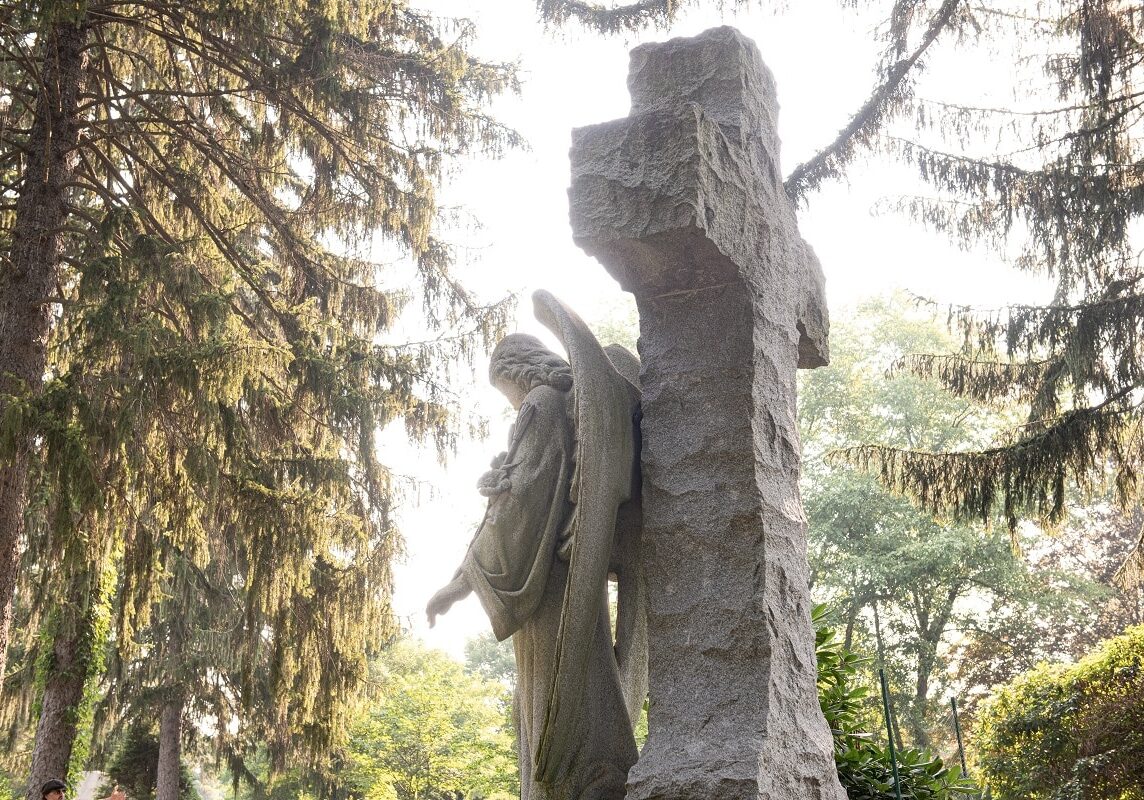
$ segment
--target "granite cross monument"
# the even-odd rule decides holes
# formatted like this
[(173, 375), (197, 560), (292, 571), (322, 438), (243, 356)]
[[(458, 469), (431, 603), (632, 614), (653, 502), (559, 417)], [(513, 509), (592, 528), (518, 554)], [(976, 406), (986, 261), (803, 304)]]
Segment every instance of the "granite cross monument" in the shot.
[(627, 781), (629, 800), (845, 800), (833, 763), (831, 736), (817, 702), (814, 639), (811, 625), (804, 513), (799, 495), (800, 447), (795, 416), (796, 370), (827, 363), (827, 317), (820, 266), (800, 234), (780, 177), (774, 81), (753, 43), (731, 28), (718, 28), (694, 38), (638, 47), (630, 55), (631, 116), (573, 132), (571, 214), (574, 239), (636, 296), (640, 319), (644, 536), (643, 566), (647, 584), (650, 685), (649, 738)]

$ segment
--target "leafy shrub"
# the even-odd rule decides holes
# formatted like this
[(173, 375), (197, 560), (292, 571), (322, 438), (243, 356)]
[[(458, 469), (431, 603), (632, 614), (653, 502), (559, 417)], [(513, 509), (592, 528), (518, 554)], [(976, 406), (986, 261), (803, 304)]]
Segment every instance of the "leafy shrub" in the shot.
[(1076, 665), (1043, 664), (996, 691), (982, 709), (976, 731), (980, 769), (997, 800), (1144, 800), (1144, 625), (1106, 641)]
[[(833, 734), (836, 764), (841, 782), (851, 800), (896, 800), (889, 749), (878, 744), (872, 734), (863, 730), (863, 699), (868, 695), (868, 689), (853, 683), (858, 667), (866, 659), (846, 649), (827, 624), (825, 606), (818, 606), (813, 610), (818, 670), (818, 688), (820, 703)], [(923, 750), (905, 748), (896, 752), (902, 800), (955, 800), (977, 796), (978, 790), (974, 783), (950, 771), (940, 759)]]
[(347, 766), (338, 779), (352, 796), (376, 800), (446, 800), (453, 797), (510, 799), (520, 795), (512, 733), (510, 692), (502, 683), (464, 672), (463, 667), (444, 654), (408, 640), (390, 647), (371, 666), (371, 677), (380, 688), (378, 699), (351, 728)]

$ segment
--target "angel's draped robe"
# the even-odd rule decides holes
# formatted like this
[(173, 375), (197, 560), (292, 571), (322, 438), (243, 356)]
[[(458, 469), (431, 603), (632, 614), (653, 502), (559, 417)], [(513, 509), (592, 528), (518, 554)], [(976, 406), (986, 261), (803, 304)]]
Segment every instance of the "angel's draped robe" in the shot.
[[(521, 405), (502, 469), (512, 488), (493, 497), (461, 567), (483, 606), (499, 641), (512, 635), (517, 665), (516, 711), (522, 800), (622, 800), (627, 772), (638, 757), (623, 697), (609, 621), (606, 585), (600, 587), (598, 620), (592, 642), (575, 642), (573, 646), (590, 648), (586, 695), (568, 730), (551, 731), (558, 784), (545, 786), (533, 780), (535, 753), (547, 709), (555, 665), (555, 646), (568, 574), (569, 526), (574, 505), (568, 500), (574, 465), (575, 435), (571, 394), (544, 385), (530, 391)], [(569, 598), (570, 603), (585, 602), (586, 598)]]

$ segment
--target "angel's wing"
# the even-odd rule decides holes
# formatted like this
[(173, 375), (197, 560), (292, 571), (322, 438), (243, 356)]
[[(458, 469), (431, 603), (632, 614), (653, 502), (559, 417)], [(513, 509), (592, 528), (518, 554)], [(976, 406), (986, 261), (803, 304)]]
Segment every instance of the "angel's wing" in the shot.
[[(643, 521), (640, 494), (641, 477), (639, 470), (640, 431), (638, 420), (633, 420), (633, 431), (635, 438), (632, 471), (632, 492), (630, 498), (619, 507), (610, 570), (617, 576), (617, 604), (615, 653), (629, 718), (634, 728), (648, 692), (648, 654), (646, 594), (641, 554)], [(604, 348), (612, 364), (620, 374), (634, 386), (639, 386), (640, 361), (628, 349), (612, 343)]]
[(631, 497), (635, 451), (633, 417), (638, 407), (638, 389), (618, 372), (595, 337), (579, 317), (548, 292), (538, 291), (533, 296), (536, 317), (561, 339), (572, 367), (576, 428), (576, 468), (570, 495), (574, 505), (570, 539), (572, 543), (562, 614), (555, 644), (555, 669), (551, 681), (545, 720), (535, 755), (535, 778), (542, 782), (554, 781), (559, 758), (553, 758), (553, 750), (582, 708), (581, 699), (586, 691), (590, 647), (606, 584), (617, 520), (617, 509)]

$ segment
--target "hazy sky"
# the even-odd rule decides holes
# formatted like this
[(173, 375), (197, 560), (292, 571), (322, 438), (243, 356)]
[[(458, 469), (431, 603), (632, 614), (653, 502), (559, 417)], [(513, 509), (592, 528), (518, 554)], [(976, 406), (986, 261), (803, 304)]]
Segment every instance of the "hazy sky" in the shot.
[[(521, 96), (497, 101), (493, 114), (525, 135), (531, 148), (496, 161), (474, 160), (461, 164), (440, 196), (443, 203), (462, 206), (482, 227), (450, 236), (460, 247), (458, 270), (465, 283), (487, 299), (514, 293), (519, 299), (516, 329), (536, 334), (546, 333), (531, 317), (530, 292), (545, 287), (574, 307), (589, 322), (624, 312), (630, 302), (600, 265), (573, 246), (567, 219), (568, 153), (571, 128), (628, 116), (627, 53), (637, 43), (696, 33), (719, 24), (732, 24), (756, 41), (778, 84), (784, 173), (831, 141), (869, 94), (881, 45), (872, 37), (877, 15), (839, 10), (838, 0), (799, 0), (783, 15), (690, 13), (669, 32), (657, 31), (626, 40), (570, 31), (547, 33), (536, 23), (533, 0), (424, 0), (417, 5), (439, 15), (473, 19), (479, 33), (476, 51), (487, 60), (519, 62), (525, 82)], [(832, 183), (813, 195), (799, 214), (801, 232), (818, 254), (826, 274), (828, 299), (835, 311), (866, 296), (901, 288), (942, 301), (992, 306), (1045, 291), (983, 252), (964, 253), (894, 216), (871, 214), (880, 200), (922, 191), (908, 169), (873, 160), (855, 165), (847, 183)], [(384, 436), (386, 461), (420, 482), (400, 516), (410, 556), (397, 572), (396, 608), (416, 636), (459, 656), (466, 639), (488, 628), (478, 602), (470, 597), (428, 631), (422, 610), (430, 594), (447, 581), (458, 564), (485, 504), (473, 486), (491, 456), (504, 448), (510, 416), (502, 398), (484, 385), (482, 362), (471, 390), (471, 407), (490, 417), (490, 440), (467, 443), (443, 470), (430, 454), (411, 452), (399, 431)], [(921, 93), (982, 104), (1005, 83), (987, 64), (965, 64), (947, 46), (930, 60), (945, 67), (928, 74)]]

